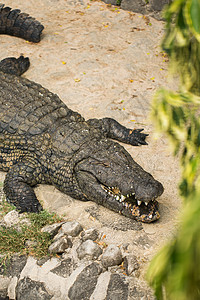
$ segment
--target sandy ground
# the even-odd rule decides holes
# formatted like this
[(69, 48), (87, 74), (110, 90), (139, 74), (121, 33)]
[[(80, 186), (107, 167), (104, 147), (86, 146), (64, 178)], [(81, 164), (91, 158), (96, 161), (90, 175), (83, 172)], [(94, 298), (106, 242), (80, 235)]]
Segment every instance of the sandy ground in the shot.
[[(179, 179), (178, 162), (171, 156), (167, 140), (163, 137), (155, 138), (152, 124), (149, 117), (152, 96), (158, 87), (173, 85), (167, 81), (167, 64), (159, 47), (163, 31), (163, 23), (152, 19), (148, 25), (148, 20), (140, 15), (110, 7), (99, 1), (73, 0), (69, 1), (59, 0), (28, 1), (14, 0), (9, 0), (5, 3), (13, 8), (19, 8), (38, 19), (45, 27), (41, 42), (37, 44), (30, 43), (15, 37), (1, 36), (0, 59), (10, 56), (18, 56), (22, 53), (30, 58), (31, 66), (24, 76), (41, 84), (45, 87), (58, 94), (63, 101), (72, 109), (81, 113), (86, 119), (91, 118), (112, 117), (124, 125), (133, 128), (144, 128), (145, 132), (149, 134), (148, 141), (149, 145), (140, 147), (124, 146), (131, 154), (135, 160), (164, 185), (165, 193), (159, 198), (161, 219), (153, 224), (142, 224), (132, 221), (90, 202), (84, 203), (72, 199), (50, 186), (39, 186), (36, 190), (38, 197), (49, 211), (55, 211), (66, 216), (67, 220), (76, 220), (82, 223), (86, 228), (95, 227), (99, 229), (106, 235), (105, 242), (112, 243), (119, 245), (128, 244), (128, 251), (136, 253), (145, 266), (147, 261), (164, 242), (169, 239), (178, 223), (177, 216), (181, 205), (177, 193), (177, 184)], [(1, 182), (5, 174), (1, 173)]]

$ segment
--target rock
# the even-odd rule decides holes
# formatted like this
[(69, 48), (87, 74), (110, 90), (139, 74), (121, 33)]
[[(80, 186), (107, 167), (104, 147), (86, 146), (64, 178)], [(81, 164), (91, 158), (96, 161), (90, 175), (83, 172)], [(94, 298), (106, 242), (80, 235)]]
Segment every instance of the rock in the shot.
[(19, 225), (25, 225), (30, 226), (31, 224), (30, 220), (26, 218), (19, 214), (16, 210), (12, 210), (4, 216), (1, 222), (1, 225), (5, 226), (7, 228), (11, 227), (15, 227), (16, 229), (16, 230), (20, 231), (21, 230), (21, 226)]
[(87, 240), (81, 244), (77, 249), (77, 254), (79, 259), (82, 259), (86, 257), (90, 259), (97, 259), (102, 253), (102, 249), (95, 243), (91, 240)]
[(79, 234), (83, 229), (81, 225), (79, 225), (81, 224), (75, 221), (71, 221), (73, 222), (67, 222), (63, 224), (61, 228), (61, 232), (71, 236), (74, 237), (78, 236)]
[(88, 229), (82, 232), (81, 235), (82, 240), (84, 241), (88, 240), (88, 239), (93, 241), (97, 240), (97, 239), (99, 235), (99, 234), (98, 230), (94, 228), (89, 228), (91, 229)]
[(43, 257), (37, 260), (37, 265), (41, 266), (40, 267), (44, 264), (49, 260), (49, 256), (44, 256), (46, 257)]
[(73, 258), (68, 257), (70, 258), (68, 258), (63, 260), (60, 265), (50, 271), (62, 277), (66, 278), (71, 275), (71, 274), (76, 267), (77, 266), (75, 262), (74, 263)]
[[(7, 294), (7, 290), (9, 285), (11, 281), (11, 278), (2, 276), (1, 274), (0, 277), (0, 300), (2, 299), (6, 299)], [(8, 297), (7, 299), (9, 299)]]
[(106, 249), (101, 258), (102, 263), (105, 268), (107, 268), (113, 266), (118, 265), (122, 263), (122, 255), (121, 251), (117, 246), (113, 245), (109, 245)]
[(4, 294), (0, 293), (0, 300), (10, 300), (8, 296), (7, 296), (3, 293)]
[(5, 215), (2, 221), (3, 223), (6, 227), (10, 227), (16, 225), (20, 222), (19, 213), (15, 210), (13, 210), (11, 211)]
[(161, 11), (165, 5), (170, 4), (171, 1), (172, 3), (172, 0), (149, 0), (149, 4), (153, 11)]
[(58, 232), (60, 228), (64, 223), (65, 222), (59, 222), (61, 223), (56, 223), (49, 225), (44, 226), (41, 230), (41, 232), (45, 232), (49, 233), (51, 237), (54, 237)]
[(105, 299), (106, 300), (127, 300), (128, 298), (128, 283), (125, 282), (125, 279), (118, 274), (112, 274), (110, 280), (107, 291), (107, 295)]
[(54, 236), (53, 241), (56, 241), (67, 234), (63, 233), (65, 232), (60, 232)]
[(66, 236), (64, 236), (54, 242), (49, 246), (49, 250), (48, 248), (50, 254), (56, 253), (60, 254), (64, 252), (65, 252), (65, 250), (72, 247), (72, 243), (71, 239), (70, 239)]
[(24, 278), (18, 282), (16, 289), (16, 299), (21, 300), (27, 299), (34, 300), (32, 299), (43, 300), (49, 300), (53, 297), (47, 291), (43, 283), (34, 281), (29, 278), (26, 277)]
[(31, 248), (37, 246), (37, 241), (27, 240), (25, 242), (25, 247), (27, 248)]
[(120, 8), (125, 10), (132, 11), (137, 13), (146, 14), (144, 15), (148, 14), (153, 17), (160, 20), (161, 18), (162, 20), (162, 15), (161, 11), (163, 10), (164, 6), (173, 1), (169, 0), (124, 0), (102, 0), (106, 3), (109, 4), (116, 5), (120, 6)]
[(117, 0), (105, 0), (103, 1), (107, 4), (117, 5)]
[(102, 271), (102, 269), (99, 265), (98, 263), (93, 263), (88, 266), (84, 268), (82, 272), (78, 275), (76, 280), (70, 289), (69, 288), (68, 296), (70, 300), (89, 300), (96, 286), (99, 275)]
[(97, 284), (93, 293), (90, 298), (90, 300), (105, 300), (106, 298), (108, 285), (110, 281), (110, 278), (112, 273), (107, 271), (101, 273), (98, 279)]
[(133, 11), (139, 13), (144, 14), (146, 13), (146, 9), (147, 1), (143, 0), (122, 0), (121, 3), (121, 8), (125, 10)]
[(17, 276), (16, 276), (12, 277), (12, 278), (8, 287), (8, 295), (9, 299), (16, 299), (16, 295), (15, 291), (16, 293), (16, 288), (18, 280)]
[(139, 300), (156, 300), (156, 298), (152, 295), (152, 291), (151, 290), (145, 291), (143, 287), (143, 290), (142, 287), (134, 286), (134, 288), (130, 289), (129, 295), (130, 299)]
[(137, 259), (135, 255), (127, 255), (124, 259), (124, 263), (123, 265), (126, 271), (126, 274), (129, 275), (136, 270), (140, 269), (139, 268), (139, 265)]
[(0, 265), (0, 274), (5, 276), (15, 276), (19, 277), (21, 272), (23, 269), (27, 261), (27, 259), (26, 255), (18, 255), (16, 254), (11, 257), (12, 258), (7, 258), (6, 261), (1, 264)]

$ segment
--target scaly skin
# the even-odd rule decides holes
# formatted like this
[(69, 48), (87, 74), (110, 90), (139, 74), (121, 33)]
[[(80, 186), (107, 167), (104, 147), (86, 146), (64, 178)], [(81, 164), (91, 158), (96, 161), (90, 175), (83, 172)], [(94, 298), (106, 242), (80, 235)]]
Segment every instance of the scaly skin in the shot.
[(40, 37), (44, 27), (41, 23), (27, 14), (25, 13), (21, 13), (19, 9), (15, 9), (13, 10), (9, 7), (4, 7), (4, 4), (0, 4), (0, 34), (7, 34), (23, 38), (31, 42), (35, 42), (36, 43), (40, 41)]
[(26, 70), (29, 64), (27, 59), (22, 56), (18, 59), (11, 58), (0, 61), (0, 101), (0, 169), (7, 172), (4, 188), (7, 199), (21, 211), (39, 212), (42, 208), (35, 195), (33, 187), (39, 183), (45, 183), (52, 184), (60, 190), (74, 198), (84, 201), (91, 200), (125, 216), (144, 222), (151, 222), (157, 220), (159, 216), (156, 198), (163, 193), (163, 186), (137, 164), (123, 147), (111, 139), (113, 139), (136, 146), (146, 144), (145, 140), (146, 136), (140, 129), (131, 130), (121, 125), (116, 121), (109, 118), (85, 120), (81, 115), (69, 109), (57, 96), (38, 84), (18, 76)]

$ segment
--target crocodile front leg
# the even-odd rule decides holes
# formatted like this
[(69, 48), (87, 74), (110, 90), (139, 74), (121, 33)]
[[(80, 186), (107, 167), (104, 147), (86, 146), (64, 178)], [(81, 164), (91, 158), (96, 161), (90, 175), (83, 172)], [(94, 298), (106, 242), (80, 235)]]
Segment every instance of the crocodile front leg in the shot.
[(117, 140), (121, 142), (135, 146), (143, 145), (147, 145), (147, 143), (145, 140), (148, 135), (141, 132), (144, 129), (131, 129), (127, 128), (119, 123), (115, 120), (111, 118), (105, 118), (101, 119), (90, 119), (86, 122), (90, 125), (103, 131), (105, 135), (109, 138)]
[(7, 200), (17, 208), (21, 212), (38, 212), (42, 210), (42, 206), (37, 199), (32, 187), (39, 183), (41, 178), (41, 169), (37, 161), (32, 158), (25, 158), (18, 163), (11, 167), (9, 171), (6, 176), (4, 183), (4, 191), (6, 195)]

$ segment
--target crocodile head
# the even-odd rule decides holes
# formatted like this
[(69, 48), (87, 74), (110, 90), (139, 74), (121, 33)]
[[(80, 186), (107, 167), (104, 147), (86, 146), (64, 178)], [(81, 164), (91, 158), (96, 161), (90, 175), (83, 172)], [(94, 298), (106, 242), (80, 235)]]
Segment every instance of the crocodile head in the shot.
[(143, 168), (136, 163), (125, 149), (121, 145), (110, 140), (102, 140), (95, 143), (90, 143), (89, 151), (87, 151), (87, 155), (82, 155), (80, 160), (76, 164), (73, 170), (74, 180), (85, 199), (91, 200), (123, 215), (130, 218), (149, 223), (159, 219), (158, 203), (155, 199), (163, 193), (163, 187), (161, 183), (154, 179), (152, 175), (143, 170)]

